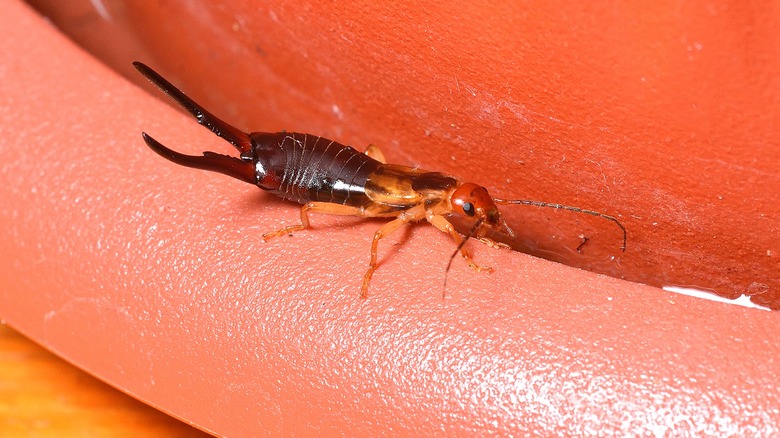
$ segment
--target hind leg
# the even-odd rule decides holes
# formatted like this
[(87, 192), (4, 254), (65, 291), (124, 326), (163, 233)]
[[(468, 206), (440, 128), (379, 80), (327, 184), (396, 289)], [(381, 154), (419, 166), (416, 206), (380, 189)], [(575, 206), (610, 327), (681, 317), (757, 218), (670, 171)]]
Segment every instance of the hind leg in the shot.
[(384, 156), (379, 147), (373, 144), (369, 144), (364, 153), (368, 156), (386, 165), (386, 160)]
[(306, 229), (310, 227), (309, 213), (315, 213), (336, 215), (349, 216), (364, 216), (363, 212), (360, 208), (338, 204), (327, 203), (323, 202), (310, 202), (301, 207), (300, 213), (301, 219), (301, 224), (285, 227), (277, 231), (266, 233), (261, 237), (266, 241), (278, 236), (289, 234)]

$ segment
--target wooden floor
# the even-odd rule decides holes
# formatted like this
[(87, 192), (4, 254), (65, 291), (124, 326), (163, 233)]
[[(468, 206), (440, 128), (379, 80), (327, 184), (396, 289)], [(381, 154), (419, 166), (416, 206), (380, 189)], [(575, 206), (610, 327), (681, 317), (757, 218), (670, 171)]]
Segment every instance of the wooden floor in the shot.
[(144, 436), (177, 437), (204, 437), (209, 436), (128, 396), (87, 374), (55, 356), (7, 326), (0, 324), (0, 437), (128, 437)]

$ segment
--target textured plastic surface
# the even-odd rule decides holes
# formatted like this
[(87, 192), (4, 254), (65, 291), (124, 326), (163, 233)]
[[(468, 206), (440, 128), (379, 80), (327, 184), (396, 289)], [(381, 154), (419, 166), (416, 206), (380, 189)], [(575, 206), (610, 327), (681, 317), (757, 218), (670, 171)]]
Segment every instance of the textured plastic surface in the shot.
[[(590, 431), (723, 433), (776, 435), (780, 345), (773, 341), (780, 325), (776, 313), (744, 309), (680, 296), (516, 253), (475, 245), (476, 258), (496, 269), (495, 275), (479, 275), (455, 262), (446, 299), (440, 298), (444, 267), (451, 248), (447, 238), (428, 226), (415, 227), (382, 245), (382, 265), (375, 275), (368, 301), (357, 298), (371, 235), (381, 222), (317, 216), (314, 229), (266, 245), (258, 235), (297, 219), (297, 209), (228, 178), (173, 166), (146, 149), (138, 134), (144, 129), (167, 143), (193, 150), (228, 150), (221, 141), (152, 95), (130, 84), (80, 50), (20, 3), (8, 1), (0, 21), (0, 149), (3, 159), (0, 181), (0, 317), (47, 347), (94, 374), (157, 407), (222, 435), (256, 435), (260, 433), (344, 433), (348, 435), (457, 433), (584, 433)], [(426, 156), (426, 168), (448, 160), (449, 156)]]
[[(731, 299), (745, 293), (761, 304), (780, 307), (780, 147), (778, 108), (780, 104), (780, 11), (775, 3), (748, 5), (727, 0), (621, 5), (567, 2), (487, 4), (471, 3), (453, 7), (450, 2), (396, 2), (391, 5), (319, 1), (267, 4), (243, 0), (222, 3), (158, 2), (110, 2), (100, 14), (53, 2), (57, 22), (123, 72), (136, 57), (150, 64), (243, 129), (310, 132), (358, 146), (377, 143), (392, 161), (458, 174), (487, 187), (495, 196), (524, 198), (577, 205), (619, 216), (631, 234), (628, 254), (616, 254), (618, 235), (611, 224), (588, 217), (524, 207), (507, 208), (505, 214), (524, 237), (521, 248), (537, 255), (606, 274), (658, 286), (684, 286), (713, 291)], [(582, 255), (575, 251), (581, 234), (591, 238)]]

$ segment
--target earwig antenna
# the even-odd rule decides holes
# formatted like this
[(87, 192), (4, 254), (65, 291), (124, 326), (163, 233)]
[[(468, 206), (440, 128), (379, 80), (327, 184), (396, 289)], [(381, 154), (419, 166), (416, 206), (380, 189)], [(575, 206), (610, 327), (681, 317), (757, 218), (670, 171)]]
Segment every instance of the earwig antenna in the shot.
[(598, 212), (584, 209), (576, 207), (559, 204), (528, 200), (503, 200), (494, 198), (493, 201), (497, 204), (503, 205), (514, 204), (527, 205), (567, 210), (599, 217), (612, 221), (622, 230), (623, 235), (622, 252), (626, 252), (627, 234), (626, 229), (615, 217)]
[(446, 287), (448, 278), (448, 274), (450, 270), (453, 261), (456, 256), (470, 239), (473, 237), (477, 230), (483, 222), (484, 218), (479, 218), (464, 239), (460, 242), (455, 250), (451, 256), (446, 267), (445, 272), (445, 276), (443, 288), (442, 298), (445, 298), (446, 294)]

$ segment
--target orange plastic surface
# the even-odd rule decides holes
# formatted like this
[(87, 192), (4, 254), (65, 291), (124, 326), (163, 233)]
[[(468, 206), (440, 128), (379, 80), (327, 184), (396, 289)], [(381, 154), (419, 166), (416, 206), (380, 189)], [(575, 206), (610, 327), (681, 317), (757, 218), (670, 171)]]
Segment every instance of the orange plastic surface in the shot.
[[(412, 227), (381, 245), (382, 264), (374, 276), (368, 301), (357, 298), (372, 233), (383, 222), (316, 216), (312, 230), (264, 244), (260, 234), (297, 221), (298, 209), (229, 178), (176, 167), (145, 148), (138, 133), (147, 131), (166, 144), (190, 151), (229, 150), (228, 146), (160, 99), (123, 79), (76, 46), (15, 0), (0, 17), (0, 151), (3, 157), (0, 190), (0, 317), (53, 351), (132, 395), (214, 433), (229, 435), (343, 433), (348, 435), (505, 433), (580, 434), (595, 430), (627, 433), (768, 434), (776, 433), (780, 345), (772, 341), (780, 326), (777, 314), (693, 299), (509, 251), (472, 245), (478, 261), (496, 268), (492, 275), (474, 273), (456, 259), (450, 274), (446, 299), (441, 298), (444, 268), (452, 247), (448, 238), (429, 226)], [(532, 87), (521, 87), (494, 68), (491, 78), (509, 84), (500, 96), (479, 84), (491, 62), (430, 64), (430, 57), (447, 38), (428, 37), (431, 54), (389, 40), (388, 29), (404, 21), (387, 10), (387, 23), (371, 34), (376, 54), (353, 62), (338, 83), (326, 63), (301, 61), (301, 49), (258, 47), (275, 63), (257, 67), (261, 78), (269, 69), (296, 66), (299, 76), (273, 75), (245, 89), (243, 99), (227, 99), (235, 110), (256, 110), (268, 117), (254, 128), (310, 130), (353, 144), (380, 143), (391, 160), (459, 173), (473, 172), (498, 195), (523, 186), (529, 198), (543, 192), (555, 201), (557, 187), (589, 187), (575, 203), (593, 208), (616, 205), (633, 236), (627, 255), (616, 254), (624, 264), (662, 264), (672, 260), (658, 255), (676, 249), (650, 228), (677, 236), (682, 211), (693, 224), (734, 223), (730, 216), (704, 207), (691, 213), (698, 199), (679, 196), (684, 180), (660, 184), (668, 203), (644, 197), (634, 169), (606, 159), (607, 153), (635, 143), (633, 156), (658, 157), (654, 163), (674, 163), (675, 157), (656, 152), (642, 156), (642, 146), (633, 142), (605, 143), (597, 134), (617, 128), (586, 108), (635, 116), (651, 95), (596, 103), (582, 86), (595, 72), (583, 67), (576, 78), (551, 58), (526, 61), (529, 65), (549, 65), (548, 78), (523, 76)], [(234, 45), (209, 52), (180, 54), (180, 60), (200, 59), (212, 67), (180, 75), (230, 75), (251, 63)], [(432, 70), (440, 81), (438, 100), (409, 94), (415, 87), (389, 89), (402, 64), (428, 79)], [(504, 119), (522, 116), (527, 134), (570, 145), (568, 152), (510, 142)], [(331, 46), (348, 52), (350, 41), (366, 41), (364, 21), (341, 33), (336, 22), (327, 31), (347, 37), (344, 44), (311, 48), (309, 58)], [(481, 48), (507, 43), (493, 40), (519, 25), (491, 15), (470, 17), (489, 21), (494, 31), (484, 33)], [(598, 230), (587, 247), (591, 255), (615, 253), (612, 229)], [(529, 180), (517, 171), (551, 164), (557, 184)], [(762, 259), (746, 257), (745, 263), (768, 284), (775, 280), (755, 260), (776, 261), (766, 239)], [(772, 162), (754, 162), (755, 182), (776, 183)], [(684, 252), (710, 274), (716, 264), (700, 255), (711, 248), (705, 243)], [(559, 102), (554, 111), (537, 102), (513, 106), (542, 88), (535, 81), (547, 84), (546, 103)], [(777, 215), (753, 221), (752, 238), (767, 239)], [(721, 166), (714, 156), (715, 176), (739, 170), (742, 164)], [(674, 209), (653, 212), (661, 221), (651, 227), (647, 214), (651, 205)], [(264, 31), (289, 39), (296, 27), (290, 21), (283, 32)], [(283, 10), (264, 12), (271, 22), (288, 17)], [(304, 8), (293, 10), (300, 21), (316, 15)], [(358, 94), (364, 96), (363, 106), (342, 104)], [(268, 85), (283, 78), (294, 83), (288, 88)], [(567, 41), (582, 51), (588, 42), (573, 38)], [(454, 50), (473, 54), (474, 41)], [(449, 151), (440, 142), (470, 146)], [(564, 215), (549, 212), (540, 217), (557, 221)], [(287, 53), (287, 62), (266, 54)], [(596, 155), (594, 174), (586, 162)], [(245, 17), (233, 16), (240, 30)], [(391, 60), (379, 70), (381, 55)], [(466, 141), (479, 134), (483, 143)], [(550, 29), (547, 38), (563, 38)], [(588, 184), (602, 180), (602, 190)]]
[[(556, 1), (534, 4), (512, 2), (502, 5), (401, 2), (389, 5), (320, 1), (270, 3), (242, 0), (222, 3), (156, 2), (114, 2), (97, 11), (91, 1), (77, 12), (57, 1), (48, 8), (58, 23), (133, 80), (142, 81), (128, 63), (137, 58), (155, 67), (214, 111), (245, 129), (309, 132), (361, 147), (373, 142), (383, 148), (391, 161), (452, 173), (486, 186), (495, 197), (532, 199), (574, 205), (617, 216), (629, 230), (629, 252), (616, 255), (620, 234), (611, 223), (585, 216), (526, 207), (504, 208), (511, 225), (523, 231), (517, 249), (570, 265), (656, 286), (685, 286), (712, 291), (730, 299), (746, 294), (757, 303), (780, 309), (780, 130), (780, 74), (780, 11), (777, 3), (747, 5), (729, 0), (621, 5)], [(582, 236), (590, 239), (583, 254), (576, 251)]]

